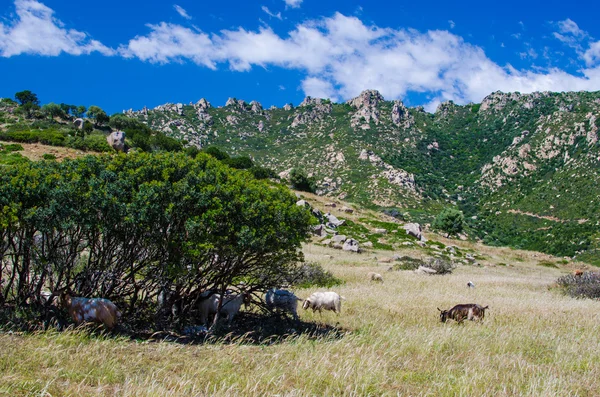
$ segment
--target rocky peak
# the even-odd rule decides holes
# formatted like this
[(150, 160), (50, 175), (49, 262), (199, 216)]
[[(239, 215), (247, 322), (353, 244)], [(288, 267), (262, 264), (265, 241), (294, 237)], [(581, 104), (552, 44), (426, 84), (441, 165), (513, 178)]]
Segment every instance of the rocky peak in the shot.
[(395, 100), (393, 105), (391, 117), (392, 117), (392, 121), (395, 125), (399, 126), (402, 124), (404, 128), (409, 128), (414, 124), (414, 120), (413, 116), (409, 112), (409, 111), (405, 106), (401, 100)]
[(256, 101), (252, 101), (250, 102), (251, 110), (254, 113), (261, 113), (263, 110), (263, 108), (260, 102)]
[(348, 101), (346, 103), (358, 109), (365, 107), (376, 107), (379, 103), (384, 101), (383, 96), (376, 90), (364, 90), (359, 96)]
[[(332, 105), (330, 101), (318, 98), (314, 98), (307, 96), (298, 108), (299, 110), (294, 119), (291, 125), (292, 129), (302, 124), (308, 124), (317, 120), (323, 120), (326, 115), (332, 113)], [(308, 110), (301, 109), (310, 106)], [(285, 106), (284, 109), (288, 110)], [(290, 106), (289, 110), (291, 110)]]
[(229, 97), (225, 105), (227, 107), (232, 107), (237, 108), (242, 111), (243, 111), (247, 110), (248, 106), (248, 104), (243, 100), (239, 100), (235, 98), (234, 98)]
[(293, 108), (292, 104), (285, 104), (283, 107), (284, 110), (289, 111), (293, 109)]
[(312, 98), (311, 96), (307, 96), (300, 104), (299, 106), (302, 107), (313, 105), (320, 105), (325, 102), (320, 98)]
[(481, 102), (480, 111), (485, 111), (489, 109), (497, 110), (498, 111), (504, 108), (508, 102), (513, 100), (518, 101), (522, 96), (518, 93), (504, 93), (500, 91), (496, 91), (485, 97)]
[(213, 107), (212, 106), (206, 99), (202, 98), (195, 104), (195, 106), (198, 110), (203, 109), (201, 110), (206, 110)]
[(445, 101), (440, 103), (436, 109), (435, 114), (435, 116), (442, 117), (446, 117), (450, 114), (454, 114), (456, 111), (456, 104), (451, 100), (447, 101)]

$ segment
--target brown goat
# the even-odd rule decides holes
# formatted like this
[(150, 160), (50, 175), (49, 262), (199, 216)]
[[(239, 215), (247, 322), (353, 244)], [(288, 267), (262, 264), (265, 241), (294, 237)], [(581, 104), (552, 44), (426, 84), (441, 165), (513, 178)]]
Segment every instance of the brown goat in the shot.
[(78, 325), (84, 322), (92, 322), (102, 324), (110, 331), (114, 328), (121, 315), (116, 306), (110, 300), (101, 298), (92, 298), (72, 297), (64, 292), (61, 296), (61, 306), (68, 310), (69, 314), (75, 323)]
[(573, 275), (579, 277), (583, 275), (584, 271), (580, 269), (577, 269), (573, 271)]
[(465, 319), (473, 321), (479, 321), (484, 319), (485, 314), (485, 310), (489, 308), (489, 306), (483, 307), (477, 304), (459, 304), (448, 310), (442, 310), (438, 308), (440, 312), (440, 321), (445, 323), (447, 319), (452, 319), (458, 322), (458, 323), (462, 323)]

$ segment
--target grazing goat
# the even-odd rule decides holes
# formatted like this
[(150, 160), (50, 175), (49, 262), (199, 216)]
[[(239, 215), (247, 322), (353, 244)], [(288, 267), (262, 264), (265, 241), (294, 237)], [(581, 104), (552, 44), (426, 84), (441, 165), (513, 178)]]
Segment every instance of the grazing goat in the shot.
[(75, 323), (78, 325), (84, 322), (102, 323), (108, 330), (112, 330), (121, 316), (121, 312), (117, 309), (116, 305), (107, 299), (99, 298), (92, 298), (72, 297), (64, 292), (61, 296), (61, 306), (68, 310), (69, 314)]
[(272, 311), (276, 309), (286, 312), (292, 313), (294, 320), (298, 320), (297, 309), (297, 302), (302, 300), (294, 295), (291, 291), (276, 289), (272, 289), (266, 292), (265, 300), (267, 308)]
[(303, 309), (313, 308), (313, 312), (317, 310), (321, 313), (323, 309), (328, 310), (334, 311), (336, 313), (341, 313), (341, 300), (345, 300), (345, 298), (334, 292), (315, 292), (303, 302)]
[(455, 306), (449, 310), (442, 310), (438, 308), (440, 312), (440, 321), (445, 323), (447, 319), (452, 319), (458, 322), (458, 323), (462, 323), (465, 319), (472, 321), (476, 321), (483, 320), (485, 314), (485, 310), (489, 308), (489, 306), (483, 307), (477, 304), (460, 304)]
[(373, 272), (369, 272), (367, 275), (367, 276), (371, 281), (382, 282), (383, 284), (383, 278), (381, 274)]
[(584, 271), (581, 269), (577, 269), (573, 271), (573, 275), (576, 276), (580, 277), (583, 275)]
[(475, 284), (471, 281), (470, 280), (467, 284), (468, 287), (471, 288), (475, 288)]
[[(238, 313), (242, 304), (246, 298), (246, 294), (235, 295), (225, 296), (222, 303), (220, 314), (225, 315), (227, 318), (228, 323), (231, 323), (236, 314)], [(213, 315), (217, 313), (219, 302), (222, 296), (216, 292), (200, 301), (198, 307), (200, 314), (200, 318), (201, 324), (206, 324), (209, 315)]]

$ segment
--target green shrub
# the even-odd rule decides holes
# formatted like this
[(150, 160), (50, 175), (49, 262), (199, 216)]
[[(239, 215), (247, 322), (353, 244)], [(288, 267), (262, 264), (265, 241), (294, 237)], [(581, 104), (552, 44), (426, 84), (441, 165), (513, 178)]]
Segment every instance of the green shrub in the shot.
[(399, 263), (394, 264), (392, 268), (394, 270), (415, 270), (422, 266), (426, 265), (424, 261), (420, 259), (414, 258), (408, 256), (404, 256), (396, 260)]
[(540, 261), (539, 263), (538, 261), (538, 266), (541, 266), (551, 268), (558, 268), (558, 266), (552, 262), (550, 261)]
[(343, 280), (336, 278), (333, 274), (328, 271), (324, 270), (320, 264), (313, 262), (307, 262), (300, 265), (290, 281), (292, 284), (299, 288), (320, 287), (329, 288), (333, 286), (343, 284)]
[(46, 154), (42, 154), (44, 155), (42, 156), (44, 160), (56, 160), (56, 156), (54, 154), (44, 153)]
[(295, 168), (291, 170), (289, 178), (290, 178), (290, 182), (293, 188), (301, 191), (314, 192), (316, 189), (316, 182), (314, 177), (308, 177), (304, 171)]
[(455, 266), (452, 261), (447, 258), (431, 258), (425, 266), (430, 268), (436, 271), (436, 274), (441, 274), (439, 275), (447, 274), (451, 273)]
[(24, 149), (22, 145), (18, 144), (5, 144), (3, 148), (5, 151), (10, 152), (23, 151)]
[(570, 274), (558, 278), (557, 283), (558, 287), (562, 289), (564, 293), (575, 298), (583, 298), (600, 299), (600, 273), (596, 272), (585, 272), (579, 276)]

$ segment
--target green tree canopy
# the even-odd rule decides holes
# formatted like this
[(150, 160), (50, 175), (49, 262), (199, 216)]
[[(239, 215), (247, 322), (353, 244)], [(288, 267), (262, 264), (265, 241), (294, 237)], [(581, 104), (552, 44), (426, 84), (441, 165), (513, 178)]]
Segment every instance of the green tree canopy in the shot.
[[(5, 279), (0, 288), (0, 306), (19, 307), (26, 304), (33, 309), (42, 288), (70, 288), (77, 296), (101, 296), (114, 300), (133, 327), (138, 320), (146, 330), (149, 325), (145, 319), (164, 315), (167, 326), (192, 322), (193, 308), (202, 293), (209, 289), (224, 292), (227, 287), (242, 281), (250, 291), (262, 291), (283, 284), (294, 274), (302, 257), (301, 244), (307, 236), (311, 216), (306, 209), (295, 205), (296, 199), (286, 187), (250, 178), (247, 172), (234, 170), (201, 153), (194, 160), (184, 153), (134, 154), (109, 156), (92, 156), (60, 162), (33, 162), (6, 168), (0, 177), (0, 257), (14, 265), (15, 277)], [(176, 315), (158, 305), (156, 296), (163, 291), (169, 291), (163, 305), (179, 307)]]
[(55, 117), (59, 117), (63, 118), (67, 115), (61, 106), (52, 102), (42, 106), (42, 112), (43, 112), (51, 118)]
[(17, 92), (15, 95), (15, 99), (22, 105), (24, 105), (29, 103), (33, 105), (39, 106), (39, 100), (36, 94), (32, 92), (29, 90), (25, 90), (23, 91)]
[(109, 122), (110, 119), (106, 112), (99, 107), (94, 105), (91, 105), (87, 110), (87, 116), (90, 118), (95, 120), (96, 124), (101, 125)]
[(464, 216), (462, 212), (454, 208), (448, 207), (441, 211), (435, 219), (432, 224), (432, 228), (445, 232), (448, 236), (457, 234), (463, 231), (464, 227)]
[(308, 177), (306, 173), (302, 170), (295, 168), (290, 171), (290, 175), (289, 177), (292, 187), (298, 190), (310, 192), (314, 192), (316, 189), (316, 182), (314, 177)]

